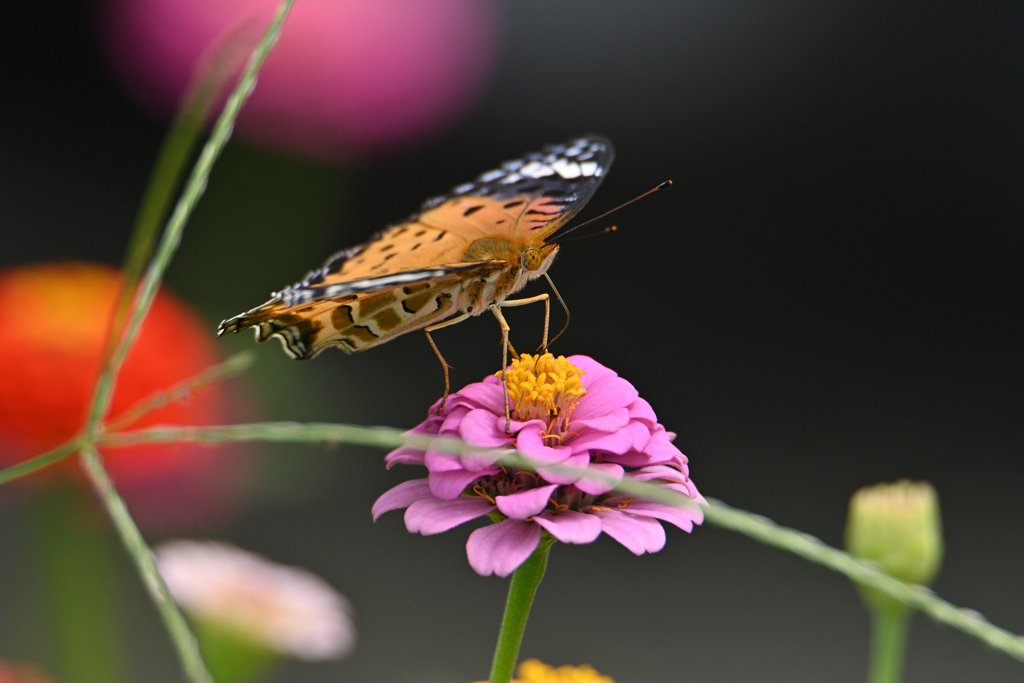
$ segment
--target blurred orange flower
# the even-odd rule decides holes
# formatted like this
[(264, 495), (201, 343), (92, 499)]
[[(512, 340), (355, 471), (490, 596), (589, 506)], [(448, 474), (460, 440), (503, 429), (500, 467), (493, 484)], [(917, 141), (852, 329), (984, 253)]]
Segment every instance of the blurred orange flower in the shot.
[(0, 660), (0, 683), (50, 683), (51, 679), (35, 666), (25, 663)]
[[(82, 428), (100, 369), (101, 358), (122, 281), (118, 271), (108, 266), (80, 263), (62, 263), (27, 266), (0, 271), (0, 394), (0, 467), (7, 467), (56, 446), (70, 438)], [(176, 526), (175, 521), (206, 519), (232, 507), (240, 478), (239, 463), (221, 450), (188, 445), (169, 446), (151, 445), (109, 450), (103, 454), (108, 471), (136, 513), (153, 524)], [(151, 394), (197, 374), (219, 360), (206, 324), (192, 311), (166, 291), (160, 291), (118, 378), (110, 414), (114, 418)], [(225, 422), (228, 401), (222, 386), (213, 386), (187, 399), (156, 410), (134, 424), (133, 428), (157, 424), (215, 424)], [(62, 466), (47, 471), (78, 472), (76, 467)], [(46, 471), (29, 479), (46, 480)]]

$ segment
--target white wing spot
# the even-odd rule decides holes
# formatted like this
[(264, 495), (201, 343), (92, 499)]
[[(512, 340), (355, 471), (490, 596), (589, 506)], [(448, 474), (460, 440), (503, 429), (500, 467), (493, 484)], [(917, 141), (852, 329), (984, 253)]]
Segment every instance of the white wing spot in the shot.
[(507, 176), (500, 181), (504, 184), (512, 184), (518, 182), (523, 179), (523, 176), (518, 173), (512, 173)]
[(587, 161), (580, 164), (580, 168), (582, 175), (590, 177), (598, 174), (599, 168), (596, 162), (591, 161)]
[(552, 167), (562, 178), (569, 179), (578, 178), (581, 174), (581, 168), (577, 163), (564, 159), (560, 159), (552, 163)]
[(520, 174), (533, 178), (537, 178), (546, 177), (554, 174), (554, 170), (549, 166), (539, 163), (535, 161), (531, 161), (520, 169)]
[(485, 173), (481, 175), (478, 179), (479, 182), (488, 183), (500, 178), (505, 175), (505, 170), (496, 169)]
[(452, 191), (453, 194), (462, 194), (470, 191), (475, 187), (475, 183), (469, 182), (471, 183), (465, 183), (454, 188)]

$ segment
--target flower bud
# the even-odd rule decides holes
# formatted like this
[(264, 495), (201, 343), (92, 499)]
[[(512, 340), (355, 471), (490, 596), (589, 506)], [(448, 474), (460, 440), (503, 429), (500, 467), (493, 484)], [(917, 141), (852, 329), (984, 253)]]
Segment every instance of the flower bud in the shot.
[[(890, 574), (907, 582), (928, 585), (935, 579), (941, 565), (943, 546), (937, 491), (928, 483), (902, 480), (891, 484), (884, 483), (860, 489), (851, 498), (845, 536), (845, 544), (848, 551), (855, 556), (874, 561)], [(872, 593), (865, 596), (872, 602), (878, 597)]]

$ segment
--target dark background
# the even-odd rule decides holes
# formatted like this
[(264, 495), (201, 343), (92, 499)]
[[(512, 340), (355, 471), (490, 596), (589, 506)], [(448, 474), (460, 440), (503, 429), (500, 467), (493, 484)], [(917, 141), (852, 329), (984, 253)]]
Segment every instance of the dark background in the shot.
[[(676, 185), (615, 215), (618, 233), (565, 246), (551, 273), (573, 313), (573, 325), (553, 351), (589, 354), (632, 381), (678, 438), (700, 491), (840, 545), (847, 498), (858, 486), (905, 477), (930, 480), (940, 493), (948, 551), (936, 592), (1016, 632), (1024, 631), (1024, 362), (1021, 358), (1024, 236), (1024, 8), (1013, 3), (696, 2), (614, 2), (506, 3), (503, 56), (493, 84), (479, 107), (442, 137), (408, 154), (362, 169), (338, 169), (232, 144), (218, 166), (169, 274), (169, 285), (215, 323), (258, 303), (338, 249), (413, 211), (420, 201), (515, 155), (587, 131), (608, 135), (618, 148), (613, 171), (581, 217), (595, 216), (670, 177)], [(865, 676), (868, 620), (853, 589), (839, 576), (718, 529), (705, 526), (689, 536), (671, 527), (663, 552), (638, 559), (606, 538), (591, 546), (555, 548), (522, 652), (555, 664), (588, 662), (619, 681), (861, 681)], [(386, 488), (417, 473), (411, 467), (385, 473), (379, 452), (361, 449), (261, 448), (262, 486), (245, 513), (223, 527), (199, 531), (321, 573), (353, 599), (361, 641), (351, 659), (328, 665), (287, 665), (280, 681), (465, 681), (486, 677), (507, 582), (475, 575), (464, 560), (465, 527), (431, 539), (406, 534), (399, 512), (370, 524), (369, 505)], [(91, 5), (69, 1), (19, 4), (5, 9), (0, 116), (0, 259), (3, 266), (63, 258), (118, 263), (163, 130), (112, 84), (95, 43)], [(413, 426), (441, 390), (441, 372), (422, 336), (413, 334), (362, 355), (325, 354), (309, 365), (291, 362), (273, 345), (263, 346), (249, 382), (264, 418)], [(58, 665), (39, 604), (33, 545), (21, 507), (5, 506), (0, 524), (0, 655)], [(909, 643), (907, 681), (1022, 680), (1022, 664), (918, 617)], [(133, 681), (180, 681), (170, 646), (127, 561), (120, 562)], [(483, 317), (437, 334), (458, 387), (497, 369), (499, 331)], [(539, 336), (539, 311), (511, 311), (514, 340)], [(226, 350), (254, 347), (248, 335), (221, 342)]]

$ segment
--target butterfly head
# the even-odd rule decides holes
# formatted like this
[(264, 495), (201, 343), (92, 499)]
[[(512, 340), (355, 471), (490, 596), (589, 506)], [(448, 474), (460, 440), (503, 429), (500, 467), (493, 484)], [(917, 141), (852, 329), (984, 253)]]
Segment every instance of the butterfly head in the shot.
[(531, 280), (545, 273), (553, 261), (558, 249), (558, 244), (545, 244), (537, 248), (530, 246), (525, 249), (520, 259), (520, 263), (527, 276)]

